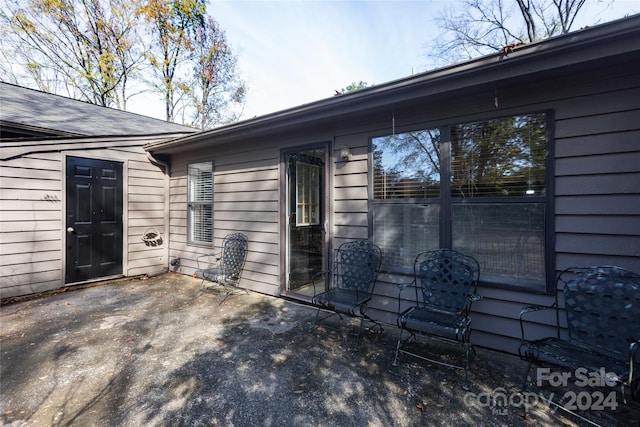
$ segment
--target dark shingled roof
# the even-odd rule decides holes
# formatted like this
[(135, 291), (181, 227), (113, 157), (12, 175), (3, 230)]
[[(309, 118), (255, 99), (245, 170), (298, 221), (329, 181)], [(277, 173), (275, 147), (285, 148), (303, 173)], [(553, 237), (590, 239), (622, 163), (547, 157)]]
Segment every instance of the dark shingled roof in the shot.
[(132, 113), (93, 104), (18, 86), (11, 84), (0, 82), (0, 124), (3, 136), (13, 137), (18, 136), (103, 136), (107, 135), (124, 136), (196, 132), (196, 129), (173, 123)]

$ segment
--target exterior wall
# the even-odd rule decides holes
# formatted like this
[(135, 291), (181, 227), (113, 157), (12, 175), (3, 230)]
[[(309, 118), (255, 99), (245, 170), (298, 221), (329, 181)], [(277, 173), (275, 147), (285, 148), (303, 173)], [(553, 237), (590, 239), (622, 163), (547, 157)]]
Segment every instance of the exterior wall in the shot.
[[(195, 273), (197, 266), (196, 259), (198, 255), (209, 253), (220, 246), (225, 235), (235, 232), (244, 232), (249, 238), (248, 254), (241, 279), (241, 286), (259, 292), (271, 295), (279, 295), (280, 224), (279, 213), (280, 196), (279, 167), (280, 147), (275, 145), (261, 145), (257, 147), (248, 147), (244, 144), (239, 144), (232, 147), (217, 148), (213, 151), (198, 152), (198, 155), (182, 156), (171, 161), (170, 197), (170, 259), (180, 258), (180, 266), (178, 271), (189, 275)], [(187, 169), (190, 162), (214, 160), (214, 210), (213, 214), (214, 228), (214, 246), (187, 245)]]
[[(122, 157), (128, 159), (125, 163), (125, 207), (124, 211), (125, 219), (125, 227), (124, 276), (133, 276), (145, 274), (154, 275), (166, 272), (168, 268), (167, 247), (168, 238), (167, 233), (168, 213), (166, 207), (166, 201), (168, 197), (168, 184), (164, 172), (158, 167), (150, 163), (146, 155), (142, 155), (140, 147), (128, 149)], [(162, 245), (154, 247), (147, 246), (142, 238), (148, 230), (156, 230), (163, 240)]]
[[(553, 111), (555, 144), (550, 151), (555, 160), (555, 180), (548, 185), (555, 197), (555, 270), (577, 265), (614, 264), (640, 272), (640, 82), (633, 67), (612, 67), (599, 69), (581, 69), (560, 78), (525, 83), (515, 82), (499, 82), (500, 91), (492, 87), (467, 94), (456, 94), (446, 100), (404, 108), (396, 106), (394, 116), (394, 130), (398, 131), (540, 111)], [(235, 231), (246, 232), (250, 241), (248, 261), (241, 283), (242, 287), (274, 295), (280, 292), (279, 205), (279, 152), (282, 147), (332, 139), (333, 169), (331, 180), (331, 213), (333, 248), (348, 239), (365, 239), (369, 237), (368, 187), (368, 146), (370, 137), (392, 133), (390, 111), (348, 123), (342, 122), (319, 130), (311, 127), (302, 135), (285, 135), (263, 140), (249, 140), (187, 154), (175, 155), (172, 159), (171, 197), (171, 257), (181, 257), (181, 272), (191, 274), (196, 270), (195, 256), (211, 249), (186, 245), (186, 169), (189, 162), (209, 159), (215, 162), (214, 193), (215, 244), (219, 245), (223, 235)], [(490, 287), (479, 287), (483, 300), (473, 304), (474, 344), (516, 353), (520, 341), (519, 312), (523, 306), (534, 304), (551, 305), (554, 296)], [(410, 278), (382, 273), (379, 277), (375, 297), (369, 306), (369, 315), (394, 325), (398, 310), (397, 283), (408, 282)], [(550, 313), (536, 313), (526, 331), (539, 335), (547, 335), (555, 317)], [(344, 145), (350, 146), (352, 155), (349, 162), (339, 160), (338, 150)]]
[(42, 154), (22, 157), (0, 163), (1, 184), (0, 189), (0, 273), (1, 279), (0, 290), (3, 297), (34, 293), (46, 290), (60, 288), (62, 284), (62, 204), (63, 195), (61, 179), (62, 162), (59, 154)]
[[(123, 202), (124, 220), (123, 276), (131, 276), (143, 274), (155, 275), (167, 270), (167, 257), (166, 244), (158, 247), (147, 247), (142, 240), (143, 233), (150, 227), (157, 228), (166, 243), (165, 228), (165, 205), (166, 193), (164, 172), (150, 163), (140, 143), (130, 143), (120, 147), (74, 150), (71, 144), (65, 151), (51, 152), (32, 152), (13, 158), (0, 161), (0, 297), (4, 298), (58, 289), (64, 286), (65, 244), (65, 155), (112, 160), (123, 162), (124, 194)], [(3, 150), (11, 144), (3, 142)], [(117, 145), (102, 142), (102, 145)]]

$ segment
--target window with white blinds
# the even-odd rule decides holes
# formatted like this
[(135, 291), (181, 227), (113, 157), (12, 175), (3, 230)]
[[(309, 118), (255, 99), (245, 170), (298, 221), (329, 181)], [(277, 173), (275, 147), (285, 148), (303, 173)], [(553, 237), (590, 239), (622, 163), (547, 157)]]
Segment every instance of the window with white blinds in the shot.
[(208, 244), (213, 242), (213, 167), (212, 162), (191, 163), (188, 167), (188, 192), (187, 196), (188, 200), (188, 243), (206, 243)]
[(372, 138), (371, 151), (373, 168), (371, 211), (373, 239), (385, 252), (385, 268), (389, 271), (408, 271), (418, 252), (440, 248), (452, 248), (476, 257), (481, 262), (483, 282), (539, 292), (546, 291), (547, 283), (553, 283), (552, 256), (547, 257), (546, 247), (551, 247), (552, 197), (548, 190), (547, 177), (551, 175), (549, 113), (533, 113), (474, 122), (456, 124)]
[(395, 270), (409, 268), (418, 252), (438, 249), (440, 244), (440, 230), (439, 226), (440, 208), (440, 129), (426, 129), (386, 136), (372, 139), (373, 170), (373, 237), (376, 244), (384, 249), (384, 262), (388, 269)]

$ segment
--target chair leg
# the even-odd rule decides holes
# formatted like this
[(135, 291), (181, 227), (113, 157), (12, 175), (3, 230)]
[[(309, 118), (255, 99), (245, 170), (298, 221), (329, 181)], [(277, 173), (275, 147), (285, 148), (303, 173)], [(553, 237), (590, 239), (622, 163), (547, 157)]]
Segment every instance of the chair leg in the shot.
[(198, 296), (200, 296), (210, 291), (211, 288), (206, 285), (209, 283), (214, 283), (216, 282), (211, 282), (208, 278), (204, 277), (201, 282), (200, 287), (198, 294)]
[(232, 292), (227, 290), (226, 287), (223, 287), (223, 290), (225, 293), (224, 297), (220, 299), (219, 303), (218, 301), (218, 306), (222, 305), (223, 302), (231, 295), (232, 295)]
[(222, 304), (227, 298), (233, 294), (233, 290), (230, 290), (227, 286), (227, 284), (224, 277), (217, 283), (222, 286), (224, 294), (224, 297), (220, 299), (219, 303), (218, 301), (218, 306), (222, 305)]
[(392, 363), (392, 366), (397, 367), (398, 365), (398, 358), (402, 342), (402, 338), (403, 330), (401, 327), (397, 343), (395, 355), (394, 359)]
[(468, 377), (468, 373), (470, 365), (470, 354), (472, 350), (472, 348), (468, 340), (465, 344), (465, 378), (464, 383), (462, 387), (465, 391), (469, 390), (468, 382), (469, 384)]
[(355, 343), (354, 351), (358, 351), (359, 347), (359, 342), (361, 335), (362, 337), (362, 332), (364, 328), (364, 322), (366, 321), (374, 324), (366, 330), (371, 331), (378, 327), (381, 334), (384, 330), (381, 324), (377, 321), (363, 313), (359, 316), (353, 316), (360, 318), (360, 323)]
[(316, 314), (314, 322), (311, 328), (313, 332), (314, 331), (316, 330), (316, 325), (317, 325), (320, 312), (320, 308), (318, 308)]
[[(330, 311), (330, 313), (323, 317), (320, 317), (320, 313), (322, 309), (323, 308), (319, 306), (317, 310), (314, 322), (311, 328), (313, 330), (315, 330), (317, 325), (322, 321), (323, 321), (335, 315), (338, 315), (341, 323), (343, 320), (342, 316), (339, 312)], [(326, 326), (331, 329), (333, 328), (328, 326)]]
[(531, 371), (532, 364), (533, 363), (529, 362), (526, 370), (521, 389), (521, 392), (524, 392), (527, 387), (528, 381), (529, 383), (529, 378)]
[(373, 331), (377, 328), (378, 329), (378, 333), (383, 333), (384, 331), (384, 329), (381, 323), (368, 317), (365, 317), (365, 320), (374, 324), (372, 326), (366, 329), (369, 331)]
[[(344, 320), (343, 316), (340, 312), (334, 311), (330, 312), (327, 316), (320, 317), (320, 313), (323, 307), (319, 307), (316, 313), (315, 319), (313, 324), (311, 327), (311, 331), (315, 332), (320, 322), (333, 316), (337, 315), (339, 318), (340, 325), (343, 325)], [(360, 338), (362, 334), (363, 326), (365, 318), (361, 316), (359, 325), (358, 330), (355, 335), (354, 347), (351, 348), (351, 351), (356, 352), (359, 350), (359, 344)], [(351, 335), (351, 332), (347, 332), (347, 336), (345, 339), (348, 343), (349, 339), (349, 335)], [(334, 329), (339, 330), (340, 327), (336, 328), (327, 325), (326, 327), (330, 329)], [(351, 318), (349, 315), (345, 317)]]
[(363, 327), (364, 319), (365, 318), (361, 318), (357, 333), (355, 339), (354, 343), (354, 347), (350, 351), (357, 352), (359, 348), (360, 335), (361, 337)]
[(247, 295), (249, 295), (249, 291), (247, 289), (243, 289), (236, 286), (239, 282), (228, 282), (223, 278), (219, 281), (215, 282), (218, 286), (222, 286), (224, 294), (225, 294), (223, 298), (217, 304), (220, 305), (229, 297), (233, 295), (237, 295), (237, 292), (242, 291)]

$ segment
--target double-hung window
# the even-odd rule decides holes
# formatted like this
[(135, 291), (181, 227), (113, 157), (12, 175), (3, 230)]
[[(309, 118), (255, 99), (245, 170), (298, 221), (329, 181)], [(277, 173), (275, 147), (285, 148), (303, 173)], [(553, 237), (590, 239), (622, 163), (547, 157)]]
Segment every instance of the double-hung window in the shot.
[(187, 204), (188, 214), (187, 218), (188, 238), (188, 243), (203, 244), (211, 244), (213, 241), (213, 167), (212, 162), (201, 162), (188, 165), (188, 185)]
[(414, 258), (419, 252), (447, 247), (475, 256), (481, 263), (483, 283), (537, 292), (547, 291), (548, 275), (552, 269), (552, 258), (545, 256), (552, 234), (549, 229), (551, 201), (547, 183), (550, 171), (548, 155), (550, 145), (548, 113), (535, 113), (475, 122), (450, 125), (372, 138), (373, 181), (371, 202), (373, 240), (385, 250), (385, 267), (388, 271), (409, 272)]

